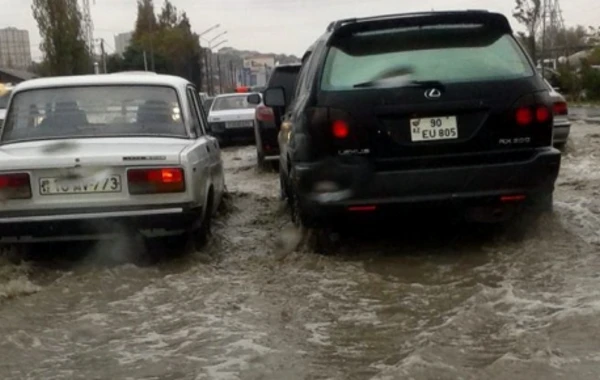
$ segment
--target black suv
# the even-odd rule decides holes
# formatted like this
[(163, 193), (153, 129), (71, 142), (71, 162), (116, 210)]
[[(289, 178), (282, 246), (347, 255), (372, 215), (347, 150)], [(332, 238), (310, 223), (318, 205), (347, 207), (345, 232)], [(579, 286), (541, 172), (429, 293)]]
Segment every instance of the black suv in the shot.
[[(484, 11), (454, 11), (404, 14), (344, 20), (331, 23), (325, 32), (304, 55), (294, 100), (289, 106), (290, 113), (280, 128), (280, 172), (282, 192), (289, 199), (293, 217), (308, 227), (320, 227), (332, 217), (361, 213), (377, 213), (403, 206), (447, 205), (472, 221), (493, 222), (507, 219), (527, 206), (544, 211), (552, 211), (554, 185), (560, 169), (561, 153), (552, 147), (553, 123), (552, 102), (548, 90), (522, 46), (517, 42), (506, 16)], [(285, 92), (280, 88), (268, 88), (264, 94), (264, 103), (271, 108), (288, 106)]]
[[(263, 167), (266, 161), (272, 161), (276, 168), (279, 163), (279, 148), (277, 138), (283, 117), (286, 111), (285, 107), (277, 107), (271, 108), (261, 104), (262, 100), (261, 96), (257, 94), (251, 94), (248, 98), (249, 104), (258, 104), (256, 111), (256, 115), (255, 132), (258, 164)], [(295, 92), (295, 87), (301, 64), (287, 64), (275, 67), (269, 79), (267, 86), (271, 88), (278, 87), (282, 88), (286, 99), (286, 103), (290, 104)]]

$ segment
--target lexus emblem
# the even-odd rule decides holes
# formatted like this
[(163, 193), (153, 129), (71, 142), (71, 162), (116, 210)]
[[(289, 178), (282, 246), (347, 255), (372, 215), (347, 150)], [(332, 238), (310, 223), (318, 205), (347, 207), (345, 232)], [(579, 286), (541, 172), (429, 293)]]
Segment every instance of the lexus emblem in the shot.
[(435, 99), (440, 98), (442, 94), (441, 91), (435, 88), (434, 88), (427, 90), (424, 95), (428, 99)]

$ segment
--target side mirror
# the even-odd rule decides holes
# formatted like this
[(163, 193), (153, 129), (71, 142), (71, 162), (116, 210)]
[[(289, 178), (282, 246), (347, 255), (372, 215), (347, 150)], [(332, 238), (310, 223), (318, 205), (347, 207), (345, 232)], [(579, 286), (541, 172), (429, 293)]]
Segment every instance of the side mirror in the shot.
[(281, 87), (274, 87), (272, 88), (268, 88), (264, 93), (264, 104), (268, 107), (274, 108), (277, 107), (286, 107), (285, 90)]
[(251, 104), (257, 105), (261, 103), (262, 99), (260, 95), (256, 93), (253, 93), (249, 95), (248, 94), (247, 101), (250, 105)]

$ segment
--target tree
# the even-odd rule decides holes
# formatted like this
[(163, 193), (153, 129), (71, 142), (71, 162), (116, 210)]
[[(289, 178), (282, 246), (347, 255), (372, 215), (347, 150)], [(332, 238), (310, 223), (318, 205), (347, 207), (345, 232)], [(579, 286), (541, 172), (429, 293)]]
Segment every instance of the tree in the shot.
[(521, 38), (527, 42), (526, 46), (534, 62), (537, 62), (537, 35), (542, 19), (542, 0), (516, 0), (516, 4), (513, 15), (518, 22), (525, 26), (527, 30), (527, 34), (521, 34)]
[(37, 22), (42, 40), (40, 48), (44, 56), (44, 67), (48, 75), (69, 75), (89, 73), (91, 66), (90, 52), (85, 39), (82, 26), (82, 17), (77, 0), (33, 0), (32, 9), (34, 18)]

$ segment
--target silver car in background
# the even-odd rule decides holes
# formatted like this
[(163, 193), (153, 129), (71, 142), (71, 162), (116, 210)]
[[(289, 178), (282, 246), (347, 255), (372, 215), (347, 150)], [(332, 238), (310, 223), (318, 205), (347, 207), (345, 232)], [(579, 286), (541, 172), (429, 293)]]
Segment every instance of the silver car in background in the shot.
[(571, 122), (568, 117), (568, 105), (565, 97), (558, 92), (546, 79), (545, 81), (553, 101), (554, 125), (554, 135), (553, 139), (555, 147), (561, 148), (565, 146), (568, 140), (569, 134), (570, 134)]
[(224, 190), (223, 166), (217, 141), (206, 133), (207, 122), (194, 86), (183, 78), (161, 75), (111, 74), (37, 79), (21, 83), (14, 88), (5, 123), (0, 136), (0, 192), (3, 202), (0, 212), (0, 236), (4, 242), (23, 242), (96, 239), (132, 231), (148, 238), (173, 236), (180, 242), (202, 244), (209, 233), (211, 217), (219, 204)]

